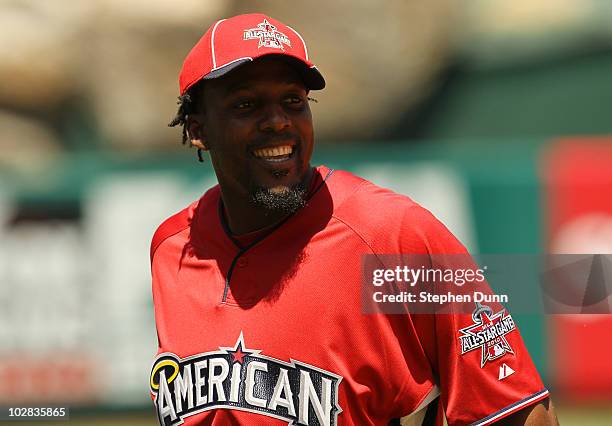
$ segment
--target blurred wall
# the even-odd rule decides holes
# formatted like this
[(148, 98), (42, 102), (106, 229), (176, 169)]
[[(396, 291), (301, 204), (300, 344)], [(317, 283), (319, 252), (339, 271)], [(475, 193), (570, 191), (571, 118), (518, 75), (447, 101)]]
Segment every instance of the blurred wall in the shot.
[[(432, 139), (450, 136), (423, 129), (423, 120), (431, 130), (447, 118), (429, 100), (461, 96), (447, 90), (448, 73), (459, 70), (476, 79), (487, 78), (488, 72), (507, 69), (512, 73), (539, 63), (592, 51), (610, 49), (612, 12), (609, 3), (595, 0), (481, 1), (384, 1), (292, 2), (221, 0), (175, 2), (164, 0), (121, 2), (110, 0), (81, 2), (30, 0), (1, 0), (0, 19), (4, 36), (0, 43), (0, 165), (25, 170), (43, 168), (48, 160), (67, 152), (88, 149), (137, 152), (176, 149), (180, 131), (165, 127), (176, 111), (177, 77), (184, 56), (214, 20), (243, 12), (262, 11), (285, 21), (304, 34), (313, 58), (328, 79), (327, 89), (314, 95), (320, 102), (313, 105), (320, 141), (350, 141), (376, 139)], [(451, 117), (478, 128), (485, 120), (458, 112)], [(472, 101), (466, 97), (461, 107), (471, 110)], [(535, 118), (540, 112), (529, 110)]]

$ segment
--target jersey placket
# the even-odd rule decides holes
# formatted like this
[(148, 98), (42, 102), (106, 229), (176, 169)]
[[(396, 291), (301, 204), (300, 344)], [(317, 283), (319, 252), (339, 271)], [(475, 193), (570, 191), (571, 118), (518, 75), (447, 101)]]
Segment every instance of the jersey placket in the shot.
[[(225, 219), (222, 202), (219, 199), (218, 219), (222, 226), (223, 232), (225, 236), (238, 250), (231, 263), (226, 275), (224, 289), (221, 301), (222, 304), (237, 304), (238, 302), (233, 296), (231, 290), (232, 280), (235, 276), (237, 269), (243, 271), (248, 265), (247, 253), (251, 253), (255, 246), (265, 243), (265, 239), (271, 235), (294, 215), (290, 215), (274, 226), (267, 232), (258, 237), (246, 245), (241, 244), (231, 233)], [(252, 301), (248, 298), (240, 302), (248, 304)]]
[[(218, 208), (218, 223), (221, 223), (222, 232), (227, 241), (231, 243), (238, 251), (231, 263), (226, 276), (224, 289), (221, 301), (222, 304), (236, 304), (237, 300), (231, 295), (231, 284), (237, 268), (246, 270), (248, 263), (247, 253), (252, 253), (254, 248), (262, 249), (261, 246), (267, 243), (266, 239), (271, 236), (288, 221), (294, 218), (295, 214), (291, 214), (264, 233), (245, 245), (240, 242), (233, 236), (225, 219), (224, 207), (221, 199), (219, 199)], [(316, 175), (313, 177), (315, 186), (311, 190), (309, 198), (309, 203), (333, 173), (333, 169), (327, 169), (325, 176), (316, 181)], [(239, 302), (247, 304), (251, 303), (255, 297), (247, 298)]]

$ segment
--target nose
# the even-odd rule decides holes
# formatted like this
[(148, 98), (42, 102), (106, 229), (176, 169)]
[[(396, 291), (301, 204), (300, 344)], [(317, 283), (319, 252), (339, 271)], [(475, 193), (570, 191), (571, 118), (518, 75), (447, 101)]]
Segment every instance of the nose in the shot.
[(262, 132), (277, 132), (285, 130), (291, 126), (291, 122), (289, 117), (284, 109), (281, 105), (273, 104), (267, 106), (264, 110), (264, 115), (261, 120), (259, 127)]

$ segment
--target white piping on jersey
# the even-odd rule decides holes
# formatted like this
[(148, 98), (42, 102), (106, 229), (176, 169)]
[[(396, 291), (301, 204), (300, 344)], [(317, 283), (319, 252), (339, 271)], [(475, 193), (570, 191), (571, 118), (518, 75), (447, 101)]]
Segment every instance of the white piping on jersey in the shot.
[(216, 69), (216, 60), (214, 46), (214, 40), (215, 32), (217, 28), (218, 25), (226, 19), (222, 19), (218, 21), (217, 21), (214, 26), (212, 31), (211, 38), (211, 51), (213, 63), (213, 69)]
[(483, 419), (473, 423), (469, 426), (482, 426), (490, 424), (494, 422), (500, 418), (504, 416), (517, 411), (531, 404), (532, 403), (549, 395), (549, 391), (545, 389), (523, 400), (509, 406)]
[(303, 45), (306, 60), (309, 61), (307, 48), (305, 42), (299, 33), (291, 27), (290, 26), (286, 26), (295, 33), (301, 41)]

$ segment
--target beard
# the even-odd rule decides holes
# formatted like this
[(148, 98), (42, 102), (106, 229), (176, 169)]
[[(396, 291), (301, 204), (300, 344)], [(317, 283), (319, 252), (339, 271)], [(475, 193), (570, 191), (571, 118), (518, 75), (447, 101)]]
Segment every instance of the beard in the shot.
[(301, 208), (305, 206), (306, 202), (306, 195), (307, 191), (303, 185), (299, 184), (292, 187), (274, 188), (256, 188), (251, 195), (251, 202), (256, 206), (271, 213), (279, 213), (290, 214), (294, 213)]

